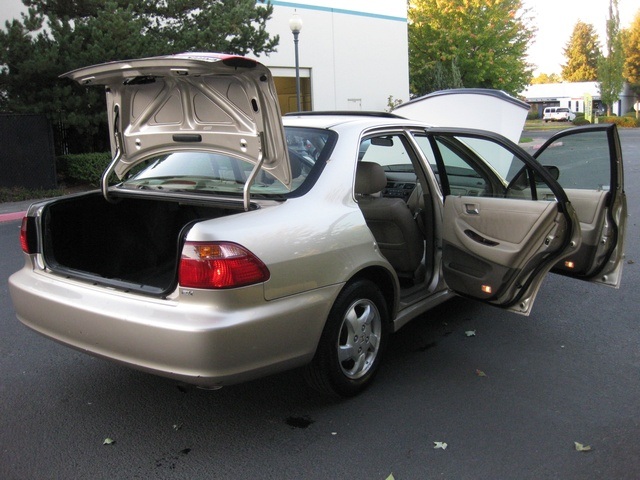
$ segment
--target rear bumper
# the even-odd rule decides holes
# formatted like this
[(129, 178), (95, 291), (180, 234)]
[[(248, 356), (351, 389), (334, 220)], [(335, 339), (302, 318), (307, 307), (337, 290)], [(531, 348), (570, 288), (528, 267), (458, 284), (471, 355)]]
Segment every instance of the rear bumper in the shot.
[(225, 291), (190, 293), (186, 299), (163, 300), (109, 290), (35, 271), (27, 265), (9, 278), (9, 289), (19, 320), (33, 330), (62, 343), (93, 355), (109, 359), (135, 368), (200, 386), (212, 387), (241, 382), (304, 364), (311, 361), (330, 308), (342, 285), (334, 285), (266, 302), (262, 285)]

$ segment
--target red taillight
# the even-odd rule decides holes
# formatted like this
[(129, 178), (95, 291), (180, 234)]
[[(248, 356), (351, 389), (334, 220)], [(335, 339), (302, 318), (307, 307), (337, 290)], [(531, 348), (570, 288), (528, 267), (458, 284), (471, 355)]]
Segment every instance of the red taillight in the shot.
[(183, 248), (179, 272), (179, 284), (183, 287), (190, 288), (219, 289), (239, 287), (266, 281), (269, 277), (269, 271), (262, 261), (240, 245), (227, 242), (216, 243), (194, 242), (186, 242)]
[(22, 250), (27, 254), (31, 254), (29, 247), (28, 236), (28, 216), (23, 217), (20, 232), (20, 242)]

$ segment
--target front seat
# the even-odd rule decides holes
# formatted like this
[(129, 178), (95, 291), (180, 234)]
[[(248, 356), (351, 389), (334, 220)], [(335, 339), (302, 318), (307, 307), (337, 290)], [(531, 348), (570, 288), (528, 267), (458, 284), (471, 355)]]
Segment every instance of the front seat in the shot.
[(388, 198), (378, 195), (386, 186), (387, 180), (383, 168), (377, 163), (360, 161), (357, 166), (355, 190), (359, 205), (368, 226), (377, 242), (382, 253), (399, 275), (412, 277), (420, 265), (424, 252), (424, 240), (416, 222), (406, 203), (401, 198)]

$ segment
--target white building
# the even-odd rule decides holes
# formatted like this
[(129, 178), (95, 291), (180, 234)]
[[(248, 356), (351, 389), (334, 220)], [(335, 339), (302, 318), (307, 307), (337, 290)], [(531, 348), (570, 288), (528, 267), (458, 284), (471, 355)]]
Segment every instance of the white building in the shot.
[[(531, 106), (534, 111), (538, 111), (540, 118), (544, 107), (553, 106), (567, 107), (574, 112), (585, 112), (585, 96), (591, 95), (593, 102), (593, 107), (594, 111), (598, 110), (602, 112), (606, 107), (602, 105), (599, 86), (599, 82), (576, 82), (572, 83), (560, 83), (538, 84), (528, 86), (521, 95)], [(619, 116), (623, 115), (630, 110), (633, 105), (634, 97), (627, 83), (625, 83), (623, 90), (619, 95), (619, 99), (612, 108), (612, 113)]]
[(388, 108), (389, 99), (409, 101), (408, 45), (407, 26), (407, 0), (298, 0), (294, 2), (271, 0), (275, 11), (267, 26), (270, 35), (280, 35), (280, 42), (275, 53), (257, 58), (269, 67), (274, 75), (283, 113), (296, 110), (295, 60), (294, 41), (289, 22), (295, 12), (303, 22), (299, 37), (299, 58), (302, 99), (302, 110), (384, 110)]

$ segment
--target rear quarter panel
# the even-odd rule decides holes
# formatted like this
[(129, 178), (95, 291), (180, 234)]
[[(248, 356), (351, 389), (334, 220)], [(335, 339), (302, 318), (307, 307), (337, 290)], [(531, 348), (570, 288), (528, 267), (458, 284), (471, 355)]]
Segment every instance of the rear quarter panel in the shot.
[(257, 255), (268, 267), (271, 275), (265, 286), (265, 299), (270, 300), (330, 285), (345, 283), (363, 268), (376, 265), (389, 269), (388, 263), (380, 253), (353, 196), (353, 183), (358, 139), (354, 138), (353, 142), (339, 143), (313, 188), (303, 196), (289, 199), (281, 204), (196, 224), (190, 231), (187, 238), (193, 241), (225, 240), (239, 243)]

